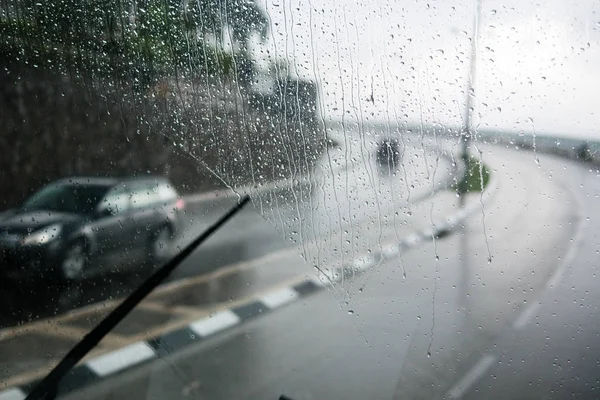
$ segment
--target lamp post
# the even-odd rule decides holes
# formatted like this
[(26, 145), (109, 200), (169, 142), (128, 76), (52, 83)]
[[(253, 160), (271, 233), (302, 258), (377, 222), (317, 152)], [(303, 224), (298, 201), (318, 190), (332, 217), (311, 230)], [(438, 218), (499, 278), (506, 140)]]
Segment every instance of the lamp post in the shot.
[[(468, 82), (468, 86), (466, 106), (466, 112), (464, 125), (462, 129), (461, 136), (462, 147), (461, 152), (461, 157), (465, 166), (465, 179), (470, 172), (470, 162), (469, 151), (470, 143), (473, 133), (472, 123), (475, 104), (475, 87), (477, 72), (477, 64), (478, 44), (480, 28), (481, 10), (481, 6), (482, 0), (476, 0), (476, 12), (474, 22), (473, 36), (471, 46), (470, 69)], [(466, 183), (467, 179), (462, 180)]]

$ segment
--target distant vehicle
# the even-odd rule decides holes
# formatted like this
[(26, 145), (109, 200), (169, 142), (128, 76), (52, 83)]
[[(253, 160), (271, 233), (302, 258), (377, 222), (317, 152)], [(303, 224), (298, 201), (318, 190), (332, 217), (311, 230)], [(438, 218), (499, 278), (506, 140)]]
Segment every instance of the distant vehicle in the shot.
[(20, 280), (41, 278), (63, 281), (77, 280), (112, 267), (111, 257), (122, 259), (130, 256), (144, 254), (145, 260), (156, 262), (162, 261), (170, 255), (170, 248), (178, 227), (180, 215), (186, 204), (167, 179), (158, 177), (130, 178), (95, 178), (79, 177), (59, 180), (50, 184), (31, 196), (20, 208), (10, 210), (0, 215), (0, 279)]
[(400, 146), (398, 140), (393, 138), (385, 138), (379, 145), (377, 152), (377, 160), (380, 165), (385, 166), (389, 166), (393, 168), (397, 166), (400, 161)]

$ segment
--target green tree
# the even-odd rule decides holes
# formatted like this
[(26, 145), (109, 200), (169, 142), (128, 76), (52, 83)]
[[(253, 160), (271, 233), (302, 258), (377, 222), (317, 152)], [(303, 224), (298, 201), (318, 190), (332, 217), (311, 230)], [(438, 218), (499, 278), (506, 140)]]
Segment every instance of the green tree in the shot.
[[(49, 0), (42, 2), (35, 0), (12, 0), (0, 16), (0, 46), (4, 56), (58, 68), (68, 69), (82, 75), (97, 75), (131, 81), (146, 87), (162, 77), (175, 75), (226, 74), (231, 70), (231, 62), (245, 66), (248, 73), (252, 73), (252, 61), (248, 50), (251, 39), (256, 32), (264, 40), (268, 32), (268, 21), (264, 12), (253, 0)], [(234, 49), (228, 53), (223, 48), (221, 39), (228, 33), (234, 43)], [(217, 38), (216, 44), (207, 42), (208, 37)]]

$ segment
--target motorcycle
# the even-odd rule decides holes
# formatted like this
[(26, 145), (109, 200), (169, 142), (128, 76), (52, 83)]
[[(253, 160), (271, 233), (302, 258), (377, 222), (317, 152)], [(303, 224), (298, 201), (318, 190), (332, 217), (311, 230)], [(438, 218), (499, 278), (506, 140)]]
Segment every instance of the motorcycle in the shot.
[(377, 152), (377, 159), (378, 163), (382, 166), (388, 166), (395, 169), (400, 160), (400, 146), (397, 139), (388, 138), (383, 140), (379, 145)]

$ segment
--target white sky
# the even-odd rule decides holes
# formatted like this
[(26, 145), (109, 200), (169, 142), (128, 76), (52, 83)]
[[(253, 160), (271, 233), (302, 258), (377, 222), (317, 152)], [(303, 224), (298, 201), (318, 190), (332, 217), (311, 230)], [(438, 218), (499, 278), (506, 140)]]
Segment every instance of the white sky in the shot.
[[(326, 118), (338, 120), (345, 114), (347, 121), (366, 120), (387, 120), (412, 123), (460, 125), (463, 112), (469, 71), (472, 33), (476, 6), (475, 1), (327, 0), (262, 0), (271, 21), (271, 39), (262, 51), (266, 56), (292, 59), (298, 76), (320, 81), (322, 104)], [(476, 93), (476, 125), (507, 130), (580, 136), (600, 139), (600, 14), (600, 1), (547, 0), (536, 3), (529, 0), (482, 0)]]

